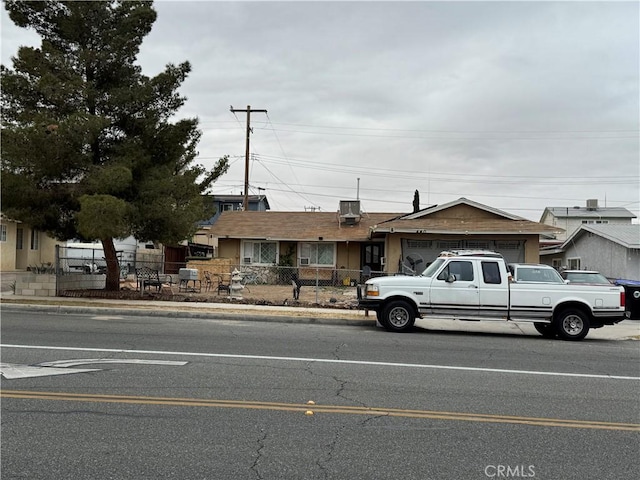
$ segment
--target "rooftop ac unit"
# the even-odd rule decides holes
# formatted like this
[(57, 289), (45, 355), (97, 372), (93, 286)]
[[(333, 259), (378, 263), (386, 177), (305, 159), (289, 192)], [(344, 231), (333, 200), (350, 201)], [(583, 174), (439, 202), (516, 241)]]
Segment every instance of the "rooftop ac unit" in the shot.
[(360, 200), (355, 200), (348, 201), (346, 200), (341, 200), (340, 203), (340, 215), (360, 215)]
[(344, 201), (340, 201), (340, 220), (344, 223), (350, 225), (355, 225), (359, 220), (361, 215), (360, 212), (360, 200), (350, 201), (346, 201), (342, 200)]
[(598, 208), (598, 200), (596, 199), (588, 199), (586, 202), (587, 211), (588, 210), (597, 210)]

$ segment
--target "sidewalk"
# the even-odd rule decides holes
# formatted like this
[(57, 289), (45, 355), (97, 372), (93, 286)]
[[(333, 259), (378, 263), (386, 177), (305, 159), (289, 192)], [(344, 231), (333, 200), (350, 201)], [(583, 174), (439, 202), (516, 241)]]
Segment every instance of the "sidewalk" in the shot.
[[(292, 306), (273, 306), (203, 302), (182, 302), (151, 300), (118, 300), (86, 298), (15, 296), (4, 291), (0, 295), (0, 311), (36, 311), (56, 313), (107, 315), (150, 315), (177, 318), (201, 318), (252, 321), (361, 326), (374, 326), (376, 322), (375, 312), (369, 312), (368, 317), (363, 310), (350, 310), (334, 308), (308, 308)], [(440, 319), (432, 318), (416, 320), (416, 327), (437, 331), (462, 331), (478, 333), (511, 334), (539, 336), (531, 324), (507, 322), (478, 322)], [(617, 340), (640, 340), (640, 320), (625, 320), (619, 324), (591, 330), (586, 339)]]

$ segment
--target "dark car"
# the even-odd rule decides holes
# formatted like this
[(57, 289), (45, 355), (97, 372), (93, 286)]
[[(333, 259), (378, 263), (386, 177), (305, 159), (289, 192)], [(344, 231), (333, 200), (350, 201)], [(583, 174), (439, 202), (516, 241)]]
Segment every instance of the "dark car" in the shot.
[(561, 272), (561, 276), (572, 284), (583, 284), (606, 285), (610, 285), (614, 282), (609, 281), (606, 277), (597, 271), (579, 270), (566, 270)]

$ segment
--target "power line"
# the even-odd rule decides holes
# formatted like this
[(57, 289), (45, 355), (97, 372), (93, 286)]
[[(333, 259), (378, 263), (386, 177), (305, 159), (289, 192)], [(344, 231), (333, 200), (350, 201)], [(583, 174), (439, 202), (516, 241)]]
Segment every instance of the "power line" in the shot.
[[(629, 138), (637, 138), (640, 133), (639, 129), (624, 129), (588, 130), (471, 130), (449, 129), (412, 129), (369, 127), (361, 127), (339, 126), (274, 122), (270, 121), (269, 124), (275, 129), (276, 125), (334, 130), (346, 130), (376, 132), (404, 132), (430, 134), (478, 134), (482, 135), (487, 134), (501, 134), (505, 135), (518, 134), (536, 135), (543, 134), (550, 134), (554, 135), (563, 134), (627, 134), (634, 135)], [(198, 124), (208, 124), (229, 123), (229, 121), (202, 121)], [(281, 131), (292, 131), (290, 130), (278, 130)], [(267, 128), (267, 124), (262, 128)]]
[[(457, 177), (478, 177), (495, 178), (516, 179), (520, 178), (524, 180), (528, 180), (537, 178), (544, 179), (549, 179), (549, 175), (541, 175), (537, 176), (531, 175), (511, 175), (489, 174), (473, 174), (449, 172), (437, 172), (429, 171), (428, 175), (437, 175)], [(356, 168), (360, 169), (363, 167), (350, 167), (340, 164), (322, 162), (322, 167), (319, 166), (319, 162), (307, 159), (293, 159), (294, 164), (306, 168), (326, 169), (328, 171), (339, 171), (346, 168)], [(577, 176), (573, 175), (572, 178), (579, 180), (587, 180), (592, 179), (597, 180), (608, 179), (619, 179), (621, 175), (603, 176), (599, 175), (595, 176)], [(366, 167), (368, 171), (378, 171), (383, 172), (386, 176), (388, 172), (393, 173), (399, 170), (396, 168), (389, 168), (375, 167), (369, 165)], [(261, 159), (269, 161), (273, 163), (278, 163), (282, 164), (281, 157), (262, 154)], [(327, 167), (338, 167), (335, 170)], [(428, 173), (426, 172), (420, 172), (412, 171), (416, 173)], [(292, 161), (289, 157), (288, 162)]]
[[(491, 132), (486, 132), (495, 136), (477, 136), (473, 137), (459, 136), (428, 136), (388, 134), (380, 134), (358, 133), (307, 131), (287, 129), (280, 129), (279, 132), (297, 133), (315, 135), (325, 135), (363, 137), (386, 138), (409, 139), (435, 140), (444, 141), (503, 141), (507, 140), (520, 141), (545, 141), (568, 140), (583, 140), (638, 139), (638, 133), (626, 135), (619, 134), (613, 135), (609, 134), (618, 132), (598, 132), (607, 134), (606, 136), (561, 136), (555, 135), (546, 137), (540, 136), (496, 136)], [(417, 131), (426, 135), (436, 134), (436, 132), (431, 133), (427, 132)], [(528, 135), (534, 135), (539, 132), (528, 132)], [(587, 134), (588, 132), (575, 132), (576, 134), (583, 133)], [(465, 135), (468, 132), (458, 132)], [(564, 135), (565, 131), (560, 133)]]
[[(397, 170), (370, 168), (364, 173), (362, 167), (338, 166), (334, 164), (335, 168), (329, 168), (327, 164), (319, 165), (312, 163), (298, 164), (308, 170), (315, 170), (373, 177), (381, 177), (405, 180), (427, 180), (443, 182), (453, 182), (462, 183), (504, 185), (514, 184), (514, 179), (519, 179), (517, 183), (532, 183), (535, 178), (542, 179), (533, 182), (538, 185), (631, 185), (640, 184), (640, 179), (629, 177), (624, 178), (616, 177), (575, 177), (570, 180), (564, 178), (550, 179), (546, 177), (520, 176), (480, 175), (475, 175), (447, 173), (430, 173), (413, 171), (408, 173), (397, 173)], [(285, 164), (277, 160), (270, 160), (271, 163), (280, 164)]]
[(266, 166), (260, 162), (257, 163), (262, 166), (271, 176), (279, 181), (283, 185), (287, 186), (289, 189), (288, 191), (297, 195), (307, 202), (312, 203), (314, 203), (299, 192), (295, 191), (294, 189), (289, 186), (289, 184), (284, 182), (272, 172)]
[[(291, 165), (282, 145), (278, 136), (275, 129), (272, 130), (280, 148), (284, 156), (284, 157), (289, 165), (292, 174), (295, 180), (295, 181), (299, 183), (299, 181), (295, 173), (295, 171)], [(273, 126), (273, 124), (268, 114), (267, 113), (267, 118), (270, 124)]]
[(410, 132), (433, 133), (474, 133), (472, 134), (492, 133), (579, 133), (640, 133), (640, 130), (636, 129), (593, 130), (564, 130), (560, 131), (556, 130), (450, 130), (428, 129), (409, 129), (387, 128), (365, 127), (326, 126), (320, 125), (282, 123), (279, 122), (272, 125), (298, 126), (318, 128), (335, 129), (346, 129), (370, 131), (387, 131)]

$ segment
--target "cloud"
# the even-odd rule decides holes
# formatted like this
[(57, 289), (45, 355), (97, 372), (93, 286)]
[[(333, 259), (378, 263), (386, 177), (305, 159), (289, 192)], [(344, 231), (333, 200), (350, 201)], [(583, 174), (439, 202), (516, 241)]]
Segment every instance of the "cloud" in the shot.
[[(170, 62), (190, 61), (194, 69), (181, 90), (189, 98), (181, 114), (199, 117), (204, 135), (200, 145), (201, 162), (208, 166), (225, 153), (232, 156), (233, 168), (213, 189), (219, 193), (240, 193), (243, 189), (246, 115), (230, 113), (229, 107), (267, 109), (269, 114), (252, 113), (250, 182), (255, 193), (262, 187), (274, 209), (301, 210), (306, 206), (320, 206), (324, 210), (337, 210), (339, 200), (359, 196), (367, 211), (411, 211), (414, 190), (420, 190), (422, 204), (443, 203), (463, 196), (537, 221), (546, 206), (584, 205), (587, 198), (598, 198), (601, 205), (624, 206), (640, 216), (639, 74), (639, 4), (630, 2), (157, 2), (158, 19), (138, 58), (146, 75), (154, 75)], [(3, 64), (25, 38), (23, 32), (10, 26), (3, 11)]]

